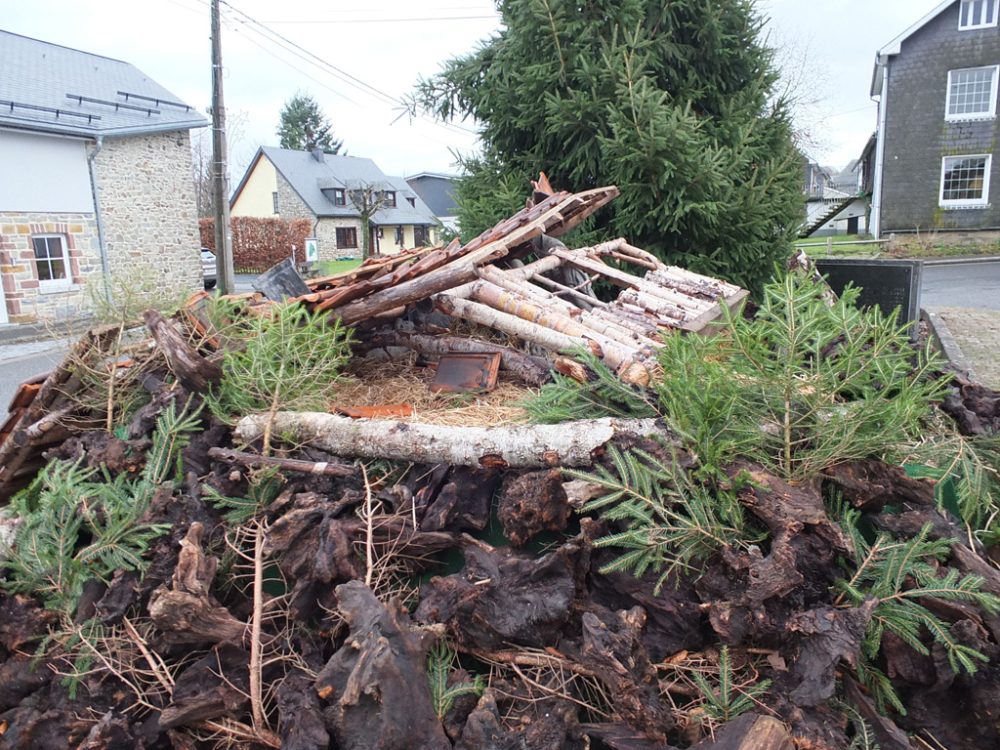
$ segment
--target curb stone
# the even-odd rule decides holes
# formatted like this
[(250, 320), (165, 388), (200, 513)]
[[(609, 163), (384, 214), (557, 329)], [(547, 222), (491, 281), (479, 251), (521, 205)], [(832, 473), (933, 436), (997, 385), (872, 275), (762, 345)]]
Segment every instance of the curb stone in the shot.
[(932, 310), (921, 308), (921, 318), (927, 321), (930, 333), (938, 349), (942, 351), (944, 355), (955, 369), (966, 376), (971, 380), (977, 380), (971, 364), (965, 356), (943, 317)]
[(915, 260), (922, 260), (924, 266), (951, 265), (956, 265), (1000, 262), (1000, 256), (972, 256), (961, 258), (915, 258)]

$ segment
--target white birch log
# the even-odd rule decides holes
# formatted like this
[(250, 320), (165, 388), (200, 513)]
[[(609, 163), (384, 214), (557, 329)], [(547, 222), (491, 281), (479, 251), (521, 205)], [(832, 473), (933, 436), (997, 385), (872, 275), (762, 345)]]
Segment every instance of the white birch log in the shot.
[[(517, 425), (486, 427), (461, 427), (382, 420), (358, 420), (325, 413), (309, 412), (279, 412), (275, 416), (271, 434), (281, 434), (341, 457), (377, 458), (431, 464), (508, 466), (512, 467), (589, 466), (596, 452), (617, 436), (645, 436), (660, 431), (654, 419), (611, 419), (582, 420), (551, 425)], [(261, 438), (268, 415), (257, 415), (242, 418), (236, 428), (236, 436), (246, 444)]]

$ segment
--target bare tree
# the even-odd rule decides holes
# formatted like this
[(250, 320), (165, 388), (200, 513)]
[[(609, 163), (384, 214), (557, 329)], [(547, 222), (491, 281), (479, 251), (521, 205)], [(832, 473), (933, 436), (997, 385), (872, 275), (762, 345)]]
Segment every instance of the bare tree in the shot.
[(377, 212), (387, 205), (387, 198), (386, 189), (381, 184), (369, 183), (360, 183), (349, 190), (349, 198), (360, 216), (362, 233), (362, 258), (369, 257), (371, 246), (372, 219)]
[[(197, 212), (199, 217), (210, 217), (214, 215), (214, 196), (212, 184), (212, 148), (211, 129), (205, 128), (194, 133), (191, 141), (193, 174)], [(227, 151), (229, 155), (229, 164), (240, 163), (244, 157), (243, 135), (248, 119), (247, 112), (242, 111), (227, 112)], [(232, 174), (229, 174), (229, 184), (233, 184)]]
[(828, 120), (832, 115), (829, 106), (832, 84), (827, 68), (811, 47), (810, 39), (790, 38), (772, 28), (768, 39), (780, 77), (773, 94), (772, 101), (783, 101), (791, 116), (795, 145), (803, 152), (825, 151), (829, 147)]

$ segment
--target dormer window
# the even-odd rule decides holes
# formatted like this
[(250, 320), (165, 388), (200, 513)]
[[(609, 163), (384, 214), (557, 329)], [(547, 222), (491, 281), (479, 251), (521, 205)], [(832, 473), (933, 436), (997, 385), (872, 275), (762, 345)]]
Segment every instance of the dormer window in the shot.
[(408, 202), (410, 206), (415, 208), (415, 197), (407, 197), (407, 202)]
[(384, 206), (389, 207), (395, 208), (397, 204), (396, 201), (396, 191), (384, 191)]
[(959, 30), (967, 30), (991, 27), (997, 26), (999, 0), (961, 0), (959, 14)]
[(333, 191), (333, 204), (336, 206), (346, 206), (346, 199), (345, 190), (336, 188)]

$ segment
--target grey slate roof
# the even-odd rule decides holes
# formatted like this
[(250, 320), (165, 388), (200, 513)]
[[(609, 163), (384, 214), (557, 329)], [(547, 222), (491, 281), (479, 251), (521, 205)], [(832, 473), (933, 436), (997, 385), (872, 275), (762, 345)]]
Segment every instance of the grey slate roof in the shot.
[(423, 200), (438, 217), (445, 217), (456, 216), (457, 208), (454, 197), (455, 182), (457, 178), (448, 175), (433, 173), (422, 173), (406, 178), (407, 183)]
[[(371, 159), (358, 157), (323, 154), (320, 161), (310, 152), (268, 147), (262, 147), (258, 155), (252, 162), (243, 181), (235, 192), (233, 200), (237, 197), (260, 156), (266, 157), (291, 186), (311, 211), (318, 217), (357, 217), (358, 213), (348, 198), (345, 206), (334, 206), (332, 190), (339, 188), (348, 192), (362, 184), (382, 190), (395, 190), (397, 208), (383, 208), (373, 216), (373, 223), (380, 225), (435, 225), (434, 214), (402, 178), (386, 176)], [(415, 205), (411, 207), (407, 199), (413, 197)]]
[[(61, 46), (0, 30), (0, 127), (90, 137), (190, 129), (208, 124), (203, 116), (129, 63)], [(83, 101), (71, 98), (68, 94), (84, 97)]]

